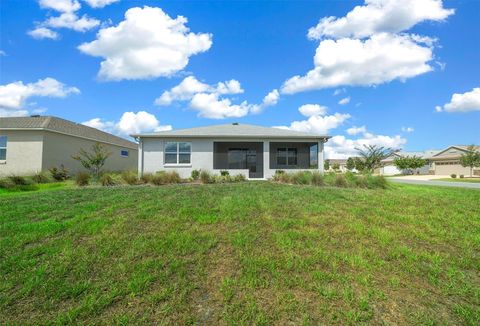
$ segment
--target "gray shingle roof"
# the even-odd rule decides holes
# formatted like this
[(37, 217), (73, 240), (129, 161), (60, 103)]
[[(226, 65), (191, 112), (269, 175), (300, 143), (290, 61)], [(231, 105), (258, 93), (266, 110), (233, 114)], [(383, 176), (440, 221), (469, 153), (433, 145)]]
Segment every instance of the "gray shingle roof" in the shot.
[(132, 149), (137, 149), (137, 144), (97, 129), (73, 122), (59, 118), (50, 116), (36, 116), (32, 117), (16, 117), (0, 118), (0, 130), (5, 129), (19, 130), (20, 129), (45, 130), (62, 133), (78, 137), (90, 139), (95, 141), (113, 144), (115, 145)]
[(135, 137), (153, 137), (166, 138), (185, 137), (190, 138), (215, 137), (238, 138), (330, 138), (329, 136), (300, 132), (277, 128), (235, 123), (233, 124), (227, 124), (176, 130), (151, 133), (137, 134), (131, 135)]

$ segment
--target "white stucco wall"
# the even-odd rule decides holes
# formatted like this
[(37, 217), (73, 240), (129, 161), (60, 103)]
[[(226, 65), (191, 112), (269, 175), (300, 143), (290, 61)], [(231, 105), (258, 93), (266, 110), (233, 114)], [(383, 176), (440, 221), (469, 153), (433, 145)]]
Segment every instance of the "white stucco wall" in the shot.
[[(264, 178), (271, 178), (277, 170), (269, 168), (269, 145), (270, 141), (262, 139), (235, 139), (201, 138), (170, 138), (166, 139), (154, 138), (142, 138), (140, 142), (139, 167), (139, 174), (148, 173), (154, 173), (158, 171), (168, 171), (174, 170), (178, 172), (182, 178), (187, 178), (191, 176), (192, 170), (204, 170), (219, 174), (220, 170), (213, 170), (213, 158), (214, 142), (263, 142), (263, 146), (264, 152), (263, 156), (264, 164)], [(177, 142), (191, 142), (191, 164), (181, 165), (169, 165), (164, 164), (164, 147), (166, 141)], [(319, 171), (323, 172), (323, 143), (320, 143), (318, 157), (319, 163)], [(312, 142), (312, 139), (276, 139), (271, 141), (279, 142), (283, 141), (290, 142)], [(248, 170), (228, 170), (231, 175), (242, 174), (248, 178)], [(289, 170), (290, 173), (297, 170)]]
[(33, 174), (42, 169), (43, 131), (24, 131), (0, 130), (0, 135), (7, 136), (7, 146), (6, 161), (0, 161), (0, 176), (14, 175), (24, 175)]

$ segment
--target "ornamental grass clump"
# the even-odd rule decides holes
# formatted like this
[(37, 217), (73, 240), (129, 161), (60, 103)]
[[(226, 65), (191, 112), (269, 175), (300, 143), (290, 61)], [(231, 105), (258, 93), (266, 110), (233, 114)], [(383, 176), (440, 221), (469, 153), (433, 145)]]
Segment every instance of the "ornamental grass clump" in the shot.
[(139, 180), (136, 172), (134, 171), (124, 171), (123, 173), (122, 171), (121, 177), (124, 182), (130, 185), (135, 185), (139, 184)]
[(37, 183), (41, 184), (48, 183), (52, 181), (50, 177), (44, 172), (38, 172), (32, 176), (32, 180)]
[(114, 178), (111, 174), (102, 174), (99, 180), (102, 186), (115, 186), (117, 183)]
[(89, 185), (91, 177), (91, 176), (89, 173), (85, 172), (78, 172), (75, 176), (75, 181), (77, 185), (82, 187), (85, 186)]

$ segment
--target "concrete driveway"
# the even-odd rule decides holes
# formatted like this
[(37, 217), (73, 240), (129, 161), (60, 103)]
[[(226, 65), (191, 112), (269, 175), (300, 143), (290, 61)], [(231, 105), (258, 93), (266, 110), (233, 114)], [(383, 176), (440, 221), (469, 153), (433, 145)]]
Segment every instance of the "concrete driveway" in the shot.
[(439, 181), (434, 179), (448, 178), (451, 176), (439, 175), (412, 175), (410, 176), (389, 177), (388, 180), (398, 183), (410, 184), (421, 185), (440, 186), (464, 188), (480, 189), (480, 183), (456, 182)]

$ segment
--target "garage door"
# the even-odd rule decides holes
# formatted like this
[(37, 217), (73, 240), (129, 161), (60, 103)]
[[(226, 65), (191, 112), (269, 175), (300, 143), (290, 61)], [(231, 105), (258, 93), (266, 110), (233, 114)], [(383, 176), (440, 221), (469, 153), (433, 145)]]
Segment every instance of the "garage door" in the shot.
[(384, 166), (381, 171), (381, 174), (384, 175), (394, 175), (403, 173), (401, 171), (396, 168), (398, 167), (391, 165), (387, 165), (389, 166)]
[(470, 169), (462, 166), (459, 164), (444, 165), (440, 165), (436, 164), (435, 169), (435, 174), (438, 175), (446, 175), (455, 174), (459, 175), (464, 174), (462, 175), (468, 176), (470, 173)]

